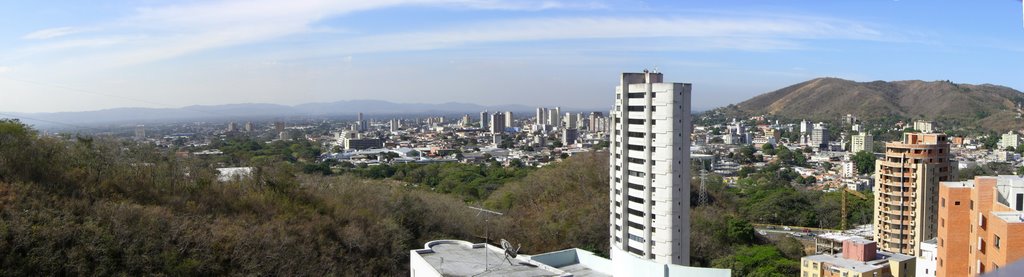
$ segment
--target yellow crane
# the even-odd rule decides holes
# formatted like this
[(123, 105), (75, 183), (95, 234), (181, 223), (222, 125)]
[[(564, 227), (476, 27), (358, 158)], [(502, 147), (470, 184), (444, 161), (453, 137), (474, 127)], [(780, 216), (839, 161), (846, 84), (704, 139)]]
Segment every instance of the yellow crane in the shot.
[(847, 194), (852, 194), (857, 197), (861, 199), (869, 199), (865, 195), (857, 191), (848, 189), (849, 188), (842, 188), (841, 205), (841, 230), (847, 230)]

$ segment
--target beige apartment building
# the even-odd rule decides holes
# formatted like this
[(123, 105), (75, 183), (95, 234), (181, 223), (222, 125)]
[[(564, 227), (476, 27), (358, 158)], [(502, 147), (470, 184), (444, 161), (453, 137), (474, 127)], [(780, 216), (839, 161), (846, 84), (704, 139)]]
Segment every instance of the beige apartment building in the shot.
[(878, 243), (878, 248), (885, 251), (915, 256), (919, 255), (921, 242), (936, 237), (937, 229), (938, 182), (955, 180), (956, 166), (945, 134), (905, 133), (902, 141), (886, 143), (884, 157), (876, 161), (875, 184), (874, 240)]

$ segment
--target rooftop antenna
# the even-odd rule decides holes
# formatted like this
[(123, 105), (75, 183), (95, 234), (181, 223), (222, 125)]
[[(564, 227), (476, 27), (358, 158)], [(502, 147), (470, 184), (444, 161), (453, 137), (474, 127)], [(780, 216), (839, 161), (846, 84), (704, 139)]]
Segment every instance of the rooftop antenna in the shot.
[(657, 65), (654, 65), (653, 72), (654, 73), (659, 73), (659, 69)]
[(500, 243), (504, 251), (505, 256), (504, 257), (506, 260), (510, 265), (514, 265), (511, 260), (510, 257), (513, 259), (517, 257), (519, 249), (521, 248), (521, 244), (518, 244), (516, 248), (512, 249), (512, 244), (508, 241), (504, 239), (501, 239)]
[[(488, 257), (490, 256), (488, 252), (487, 244), (489, 243), (489, 227), (490, 227), (488, 218), (484, 218), (485, 224), (485, 241), (483, 249), (484, 253), (485, 263), (485, 273), (489, 271), (489, 261)], [(469, 208), (478, 211), (477, 215), (478, 219), (482, 214), (488, 214), (492, 216), (501, 216), (504, 214), (502, 213), (478, 207), (466, 206)], [(502, 243), (506, 242), (503, 238)]]

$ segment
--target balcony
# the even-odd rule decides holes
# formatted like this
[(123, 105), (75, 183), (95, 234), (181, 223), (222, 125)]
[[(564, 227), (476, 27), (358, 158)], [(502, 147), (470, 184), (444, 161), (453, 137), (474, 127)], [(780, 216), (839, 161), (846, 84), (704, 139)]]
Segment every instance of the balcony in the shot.
[(913, 170), (907, 170), (902, 173), (898, 171), (894, 170), (883, 170), (879, 172), (882, 175), (894, 177), (911, 178), (915, 178), (916, 176), (915, 171)]
[(885, 189), (881, 189), (880, 193), (885, 195), (897, 197), (909, 197), (913, 198), (916, 197), (916, 192), (910, 191), (901, 192), (893, 190)]
[(885, 218), (884, 218), (883, 217), (882, 222), (889, 224), (895, 224), (899, 225), (910, 226), (912, 222), (912, 220), (906, 220), (908, 219), (900, 220)]
[[(896, 189), (901, 188), (901, 183), (897, 181), (892, 181), (894, 182), (881, 182), (881, 185), (887, 187), (885, 188), (889, 188)], [(904, 182), (903, 181), (902, 186), (904, 188), (915, 188), (916, 184), (915, 180), (908, 180)]]
[(901, 211), (897, 209), (884, 209), (883, 208), (882, 213), (890, 215), (897, 216), (913, 217), (916, 213), (913, 211), (908, 209)]

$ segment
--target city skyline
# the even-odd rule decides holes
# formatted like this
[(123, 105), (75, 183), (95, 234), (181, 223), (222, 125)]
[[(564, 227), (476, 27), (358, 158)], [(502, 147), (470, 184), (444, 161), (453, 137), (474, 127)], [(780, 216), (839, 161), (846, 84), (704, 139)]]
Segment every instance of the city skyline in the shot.
[[(97, 3), (4, 3), (0, 19), (8, 27), (0, 31), (0, 97), (17, 100), (0, 102), (0, 112), (86, 111), (122, 107), (164, 108), (237, 103), (274, 103), (287, 105), (368, 98), (405, 103), (471, 102), (483, 105), (514, 104), (529, 106), (610, 107), (605, 95), (619, 69), (668, 71), (700, 85), (695, 89), (693, 110), (704, 110), (742, 101), (746, 98), (816, 77), (829, 76), (861, 81), (914, 79), (996, 84), (1024, 89), (1020, 76), (1024, 40), (1019, 1), (975, 3), (903, 1), (860, 3), (787, 2), (787, 7), (774, 7), (758, 2), (739, 2), (731, 4), (622, 1), (526, 1), (470, 0), (462, 1), (375, 1), (371, 3), (300, 1), (283, 7), (272, 1), (136, 2), (108, 1)], [(637, 38), (651, 43), (621, 43)]]

